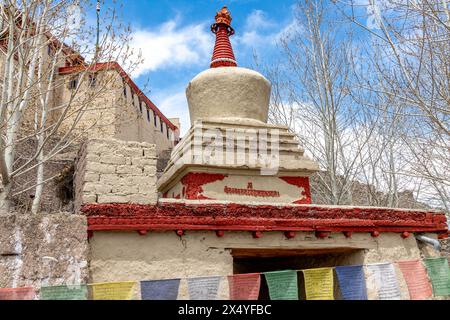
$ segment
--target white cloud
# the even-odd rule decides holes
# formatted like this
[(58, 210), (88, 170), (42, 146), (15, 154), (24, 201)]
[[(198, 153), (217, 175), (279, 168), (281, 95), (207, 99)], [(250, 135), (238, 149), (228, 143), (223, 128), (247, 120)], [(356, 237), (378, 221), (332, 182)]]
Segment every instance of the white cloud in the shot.
[(281, 23), (271, 20), (265, 12), (261, 10), (253, 10), (248, 16), (246, 20), (245, 27), (242, 33), (236, 37), (236, 43), (241, 46), (254, 48), (261, 47), (267, 47), (267, 45), (275, 46), (281, 38), (292, 33), (300, 30), (300, 28), (294, 17), (290, 22), (286, 24)]
[(147, 72), (174, 66), (206, 64), (212, 51), (213, 42), (212, 38), (205, 24), (195, 24), (179, 27), (176, 20), (170, 20), (159, 27), (154, 31), (142, 29), (138, 30), (133, 33), (133, 39), (130, 45), (134, 48), (141, 51), (144, 61), (133, 74), (133, 77), (138, 77)]
[[(209, 26), (208, 22), (188, 25), (181, 25), (179, 17), (164, 23), (152, 30), (144, 29), (137, 29), (133, 34), (133, 39), (130, 46), (137, 52), (141, 52), (144, 61), (132, 74), (133, 77), (138, 77), (149, 72), (165, 69), (172, 67), (183, 67), (187, 65), (196, 66), (207, 66), (213, 50), (214, 42), (214, 37), (209, 31)], [(279, 41), (281, 37), (298, 30), (298, 26), (293, 18), (288, 24), (283, 24), (270, 19), (266, 12), (259, 10), (254, 10), (247, 17), (242, 31), (238, 32), (236, 36), (231, 38), (237, 49), (256, 48), (273, 46)]]
[(251, 29), (267, 29), (274, 26), (275, 24), (268, 16), (264, 11), (260, 10), (254, 10), (247, 16), (246, 20), (245, 27), (246, 30)]
[(302, 31), (302, 28), (299, 24), (297, 20), (293, 19), (292, 20), (289, 24), (288, 24), (274, 36), (275, 40), (277, 42), (286, 37), (288, 37), (294, 34), (298, 33)]
[(236, 38), (236, 42), (240, 45), (244, 46), (255, 47), (272, 42), (271, 34), (263, 31), (269, 27), (273, 27), (274, 23), (269, 19), (264, 11), (260, 10), (254, 10), (247, 16), (243, 32), (239, 32)]
[(396, 1), (388, 0), (379, 0), (375, 1), (365, 0), (354, 0), (354, 4), (355, 8), (364, 10), (366, 11), (365, 15), (360, 16), (360, 19), (365, 18), (367, 28), (373, 30), (377, 30), (381, 29), (382, 17), (391, 15), (395, 16), (398, 12), (397, 11), (401, 12), (405, 7), (408, 4), (412, 6), (417, 6), (418, 2), (415, 0), (400, 0)]

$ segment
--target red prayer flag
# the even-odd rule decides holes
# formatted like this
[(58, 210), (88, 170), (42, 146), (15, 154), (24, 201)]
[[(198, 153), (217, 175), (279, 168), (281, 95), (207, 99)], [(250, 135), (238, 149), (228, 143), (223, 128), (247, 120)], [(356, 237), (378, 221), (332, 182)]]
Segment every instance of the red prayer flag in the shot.
[(35, 292), (34, 288), (30, 287), (25, 287), (27, 288), (6, 288), (0, 289), (0, 301), (3, 300), (33, 300), (35, 297)]
[(433, 293), (431, 285), (428, 276), (427, 272), (420, 260), (415, 260), (413, 261), (404, 261), (398, 262), (401, 271), (407, 284), (411, 300), (424, 300), (431, 297)]
[(260, 289), (261, 282), (261, 278), (259, 273), (255, 274), (239, 274), (231, 276), (228, 276), (229, 288), (230, 296), (230, 300), (258, 300)]

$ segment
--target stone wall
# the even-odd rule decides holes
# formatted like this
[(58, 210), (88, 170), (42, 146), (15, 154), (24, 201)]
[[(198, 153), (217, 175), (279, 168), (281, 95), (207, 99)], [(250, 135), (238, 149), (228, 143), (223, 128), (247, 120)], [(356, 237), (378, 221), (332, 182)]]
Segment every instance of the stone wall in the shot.
[(76, 166), (74, 182), (75, 196), (75, 209), (77, 213), (83, 204), (105, 203), (157, 204), (156, 180), (156, 164), (155, 145), (146, 143), (128, 142), (111, 139), (94, 139), (86, 142), (80, 150)]
[(88, 256), (87, 225), (85, 216), (65, 214), (39, 215), (10, 214), (8, 215), (0, 215), (0, 288), (11, 287), (23, 287), (32, 286), (39, 290), (40, 286), (87, 283), (88, 275)]
[(439, 241), (441, 242), (442, 250), (442, 254), (443, 256), (447, 256), (449, 259), (449, 263), (450, 261), (450, 238)]
[[(85, 137), (87, 133), (91, 137), (102, 138), (113, 138), (126, 141), (132, 141), (154, 143), (158, 154), (173, 147), (173, 141), (167, 137), (167, 127), (165, 122), (161, 133), (161, 120), (159, 116), (154, 120), (155, 113), (150, 109), (149, 113), (150, 119), (147, 119), (146, 105), (124, 80), (118, 67), (113, 64), (109, 70), (101, 70), (96, 73), (96, 93), (94, 97), (86, 95), (92, 91), (88, 75), (80, 79), (80, 87), (72, 104), (76, 106), (83, 104), (84, 113), (77, 121), (76, 128), (72, 128), (75, 118), (79, 116), (77, 112), (64, 120), (61, 126), (62, 132), (73, 131)], [(75, 78), (75, 74), (59, 75), (59, 80), (63, 85), (58, 86), (55, 93), (56, 105), (62, 105), (73, 98), (74, 91), (69, 88), (69, 82)], [(60, 113), (56, 112), (53, 116), (55, 122)], [(170, 135), (175, 133), (170, 128)], [(127, 94), (124, 96), (124, 88)]]
[[(165, 122), (152, 110), (146, 104), (145, 99), (139, 97), (139, 95), (132, 89), (129, 83), (125, 85), (126, 98), (122, 85), (120, 88), (120, 93), (115, 103), (116, 114), (118, 121), (116, 127), (116, 131), (114, 138), (127, 141), (135, 141), (153, 143), (156, 145), (156, 154), (158, 155), (167, 150), (171, 149), (174, 145), (172, 135), (179, 137), (179, 132), (175, 132), (168, 128)], [(169, 135), (166, 133), (169, 129)], [(122, 78), (119, 82), (122, 83)]]
[[(102, 71), (96, 73), (96, 84), (95, 89), (91, 85), (90, 81), (91, 74), (87, 73), (59, 74), (55, 86), (55, 102), (53, 108), (57, 110), (52, 113), (49, 122), (58, 121), (64, 112), (68, 112), (63, 117), (59, 130), (61, 134), (71, 133), (74, 137), (79, 136), (83, 139), (89, 136), (93, 136), (98, 138), (113, 137), (115, 133), (115, 128), (118, 123), (114, 111), (117, 107), (117, 96), (119, 95), (122, 85), (122, 79), (117, 73), (110, 71)], [(70, 89), (70, 82), (75, 80), (78, 81), (78, 89)], [(70, 103), (69, 112), (55, 106), (63, 105)], [(81, 112), (75, 110), (82, 110), (82, 114)]]
[[(412, 236), (406, 239), (398, 239), (399, 235), (397, 234), (382, 234), (377, 240), (378, 244), (377, 248), (365, 252), (364, 256), (363, 265), (371, 264), (402, 261), (421, 259), (439, 257), (439, 252), (435, 251), (432, 247), (419, 245), (419, 242)], [(404, 279), (401, 271), (397, 264), (394, 264), (399, 286), (402, 296), (402, 300), (408, 300), (410, 299), (406, 282)], [(366, 283), (369, 300), (375, 300), (377, 296), (377, 290), (374, 277), (368, 277), (366, 272)], [(427, 234), (428, 237), (437, 238), (436, 235), (431, 234)], [(433, 299), (439, 300), (442, 298), (434, 298)]]

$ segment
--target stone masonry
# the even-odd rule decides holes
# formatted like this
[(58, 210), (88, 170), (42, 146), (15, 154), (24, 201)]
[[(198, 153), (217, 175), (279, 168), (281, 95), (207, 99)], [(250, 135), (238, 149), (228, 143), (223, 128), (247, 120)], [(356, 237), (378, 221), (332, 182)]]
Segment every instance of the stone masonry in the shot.
[(83, 204), (106, 203), (157, 204), (156, 178), (156, 165), (157, 159), (154, 144), (122, 141), (111, 139), (93, 139), (87, 141), (80, 150), (77, 161), (74, 180), (75, 196), (75, 212), (79, 212)]
[(442, 255), (448, 257), (450, 264), (450, 238), (446, 239), (441, 240)]
[(15, 214), (0, 215), (0, 288), (9, 288), (34, 286), (37, 290), (43, 286), (68, 284), (73, 285), (87, 282), (89, 275), (89, 248), (87, 238), (87, 222), (85, 216), (70, 214), (47, 214), (37, 215)]

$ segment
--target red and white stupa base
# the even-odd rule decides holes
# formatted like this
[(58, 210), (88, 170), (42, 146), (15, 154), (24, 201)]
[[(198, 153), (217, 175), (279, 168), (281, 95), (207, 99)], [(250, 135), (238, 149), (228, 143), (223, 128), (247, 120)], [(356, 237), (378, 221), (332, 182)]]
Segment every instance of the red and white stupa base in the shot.
[[(222, 119), (216, 122), (209, 120), (196, 123), (184, 139), (174, 150), (170, 161), (164, 174), (158, 182), (158, 188), (164, 198), (192, 200), (216, 200), (229, 201), (237, 203), (264, 203), (311, 204), (311, 195), (309, 181), (309, 176), (317, 170), (317, 165), (306, 157), (287, 128), (263, 123), (255, 124), (241, 124), (231, 121)], [(214, 139), (207, 133), (212, 132)], [(264, 132), (263, 136), (257, 132)]]

